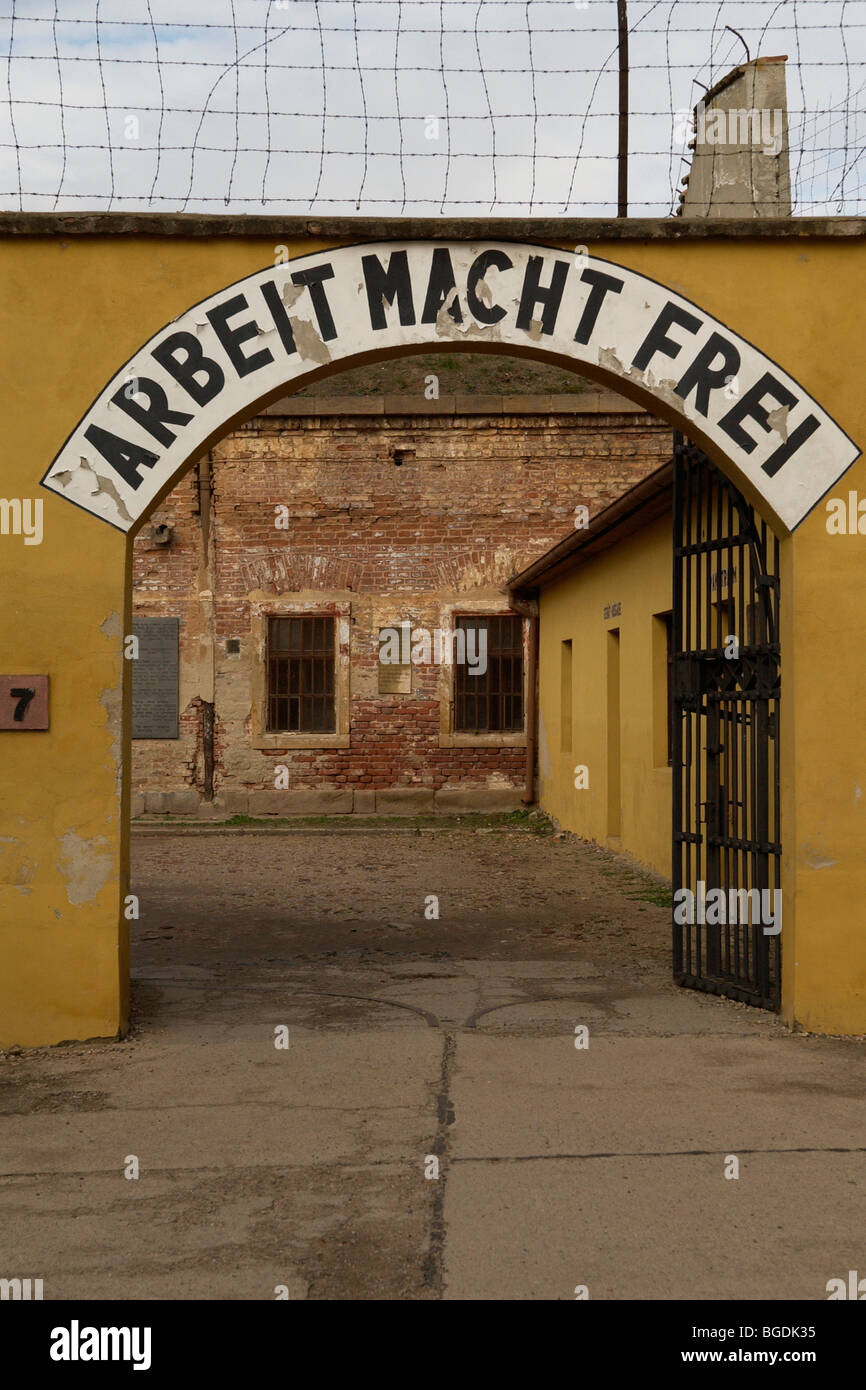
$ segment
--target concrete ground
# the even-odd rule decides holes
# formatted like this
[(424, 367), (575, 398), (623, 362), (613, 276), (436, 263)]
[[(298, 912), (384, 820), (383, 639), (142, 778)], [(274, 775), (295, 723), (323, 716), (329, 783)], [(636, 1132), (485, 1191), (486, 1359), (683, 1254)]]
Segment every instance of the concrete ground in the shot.
[[(825, 1299), (827, 1280), (866, 1268), (864, 1043), (789, 1034), (772, 1015), (678, 988), (670, 981), (668, 913), (658, 886), (601, 850), (519, 828), (179, 834), (135, 832), (133, 886), (142, 907), (134, 932), (134, 1026), (128, 1040), (30, 1051), (0, 1059), (0, 1276), (43, 1278), (46, 1299), (274, 1299), (276, 1289), (293, 1299), (571, 1299), (582, 1285), (593, 1299)], [(588, 1027), (589, 1048), (574, 1047), (579, 1026)], [(275, 1047), (280, 1027), (288, 1028), (288, 1048)]]

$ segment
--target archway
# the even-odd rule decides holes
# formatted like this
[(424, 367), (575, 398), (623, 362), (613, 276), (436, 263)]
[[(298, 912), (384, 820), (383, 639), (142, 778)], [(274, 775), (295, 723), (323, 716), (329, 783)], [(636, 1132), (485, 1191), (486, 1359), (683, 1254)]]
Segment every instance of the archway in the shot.
[[(847, 713), (850, 687), (866, 680), (855, 641), (840, 653), (821, 617), (826, 595), (856, 576), (854, 548), (830, 544), (818, 503), (858, 458), (858, 447), (829, 411), (863, 435), (853, 349), (858, 327), (851, 285), (862, 243), (826, 234), (805, 259), (792, 231), (783, 227), (671, 235), (637, 223), (619, 240), (588, 223), (547, 233), (558, 245), (527, 243), (513, 223), (486, 241), (474, 225), (410, 226), (406, 240), (361, 240), (369, 227), (334, 229), (356, 243), (312, 250), (302, 237), (270, 245), (247, 224), (206, 241), (164, 238), (163, 220), (91, 219), (85, 239), (62, 242), (63, 220), (28, 227), (56, 235), (4, 241), (16, 291), (7, 307), (8, 392), (17, 364), (25, 417), (16, 424), (11, 488), (30, 500), (40, 474), (47, 517), (44, 536), (26, 555), (27, 576), (5, 537), (2, 557), (14, 598), (3, 618), (15, 671), (51, 676), (50, 726), (4, 733), (18, 808), (3, 892), (13, 910), (6, 928), (3, 1015), (9, 1040), (37, 1043), (115, 1033), (125, 1028), (127, 972), (123, 911), (128, 855), (128, 789), (124, 789), (124, 718), (130, 703), (122, 640), (129, 628), (129, 536), (212, 440), (294, 386), (364, 360), (441, 348), (518, 352), (574, 367), (656, 411), (697, 441), (786, 539), (782, 642), (797, 688), (798, 719), (784, 737), (783, 843), (795, 846), (783, 870), (788, 954), (783, 1015), (818, 1032), (866, 1029), (866, 951), (850, 919), (850, 907), (866, 886), (850, 765), (866, 764), (863, 732), (852, 728), (844, 750), (833, 741), (833, 722)], [(111, 377), (44, 472), (65, 428), (107, 373)], [(856, 631), (854, 583), (839, 597), (836, 621)], [(832, 653), (837, 687), (830, 699), (814, 668)], [(837, 799), (826, 791), (828, 763), (845, 781)]]
[(41, 481), (45, 487), (124, 531), (132, 529), (208, 444), (277, 396), (320, 376), (377, 357), (442, 348), (523, 352), (581, 370), (652, 408), (695, 437), (782, 530), (792, 532), (859, 454), (858, 448), (822, 407), (767, 355), (679, 293), (630, 268), (591, 256), (583, 245), (570, 254), (537, 244), (411, 241), (344, 246), (329, 252), (283, 259), (192, 306), (153, 336), (118, 370), (76, 426)]

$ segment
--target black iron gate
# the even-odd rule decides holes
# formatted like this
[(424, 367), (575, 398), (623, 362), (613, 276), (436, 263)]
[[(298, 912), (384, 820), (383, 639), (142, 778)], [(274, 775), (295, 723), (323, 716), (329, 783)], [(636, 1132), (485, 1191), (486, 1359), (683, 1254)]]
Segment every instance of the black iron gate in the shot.
[(743, 497), (701, 451), (677, 434), (674, 451), (674, 555), (672, 645), (672, 705), (674, 976), (681, 984), (770, 1009), (779, 1008), (781, 900), (780, 885), (779, 719), (780, 681), (778, 540)]

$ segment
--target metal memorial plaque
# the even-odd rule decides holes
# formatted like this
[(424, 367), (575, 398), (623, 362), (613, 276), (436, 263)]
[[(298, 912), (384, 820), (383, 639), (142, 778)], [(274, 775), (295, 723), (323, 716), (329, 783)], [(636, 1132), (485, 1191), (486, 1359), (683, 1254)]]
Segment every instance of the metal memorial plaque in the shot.
[(179, 618), (135, 618), (133, 622), (133, 634), (138, 640), (138, 656), (133, 662), (132, 711), (132, 738), (137, 739), (178, 739), (178, 648)]
[(380, 662), (378, 666), (378, 690), (379, 694), (392, 693), (412, 693), (412, 669), (411, 664), (397, 664)]

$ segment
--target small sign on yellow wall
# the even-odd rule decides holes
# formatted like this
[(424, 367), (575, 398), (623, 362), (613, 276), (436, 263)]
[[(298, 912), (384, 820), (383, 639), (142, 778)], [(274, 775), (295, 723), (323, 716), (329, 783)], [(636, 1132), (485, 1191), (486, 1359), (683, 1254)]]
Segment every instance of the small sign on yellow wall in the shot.
[(0, 675), (0, 731), (43, 731), (49, 729), (48, 695), (49, 679), (48, 675)]

